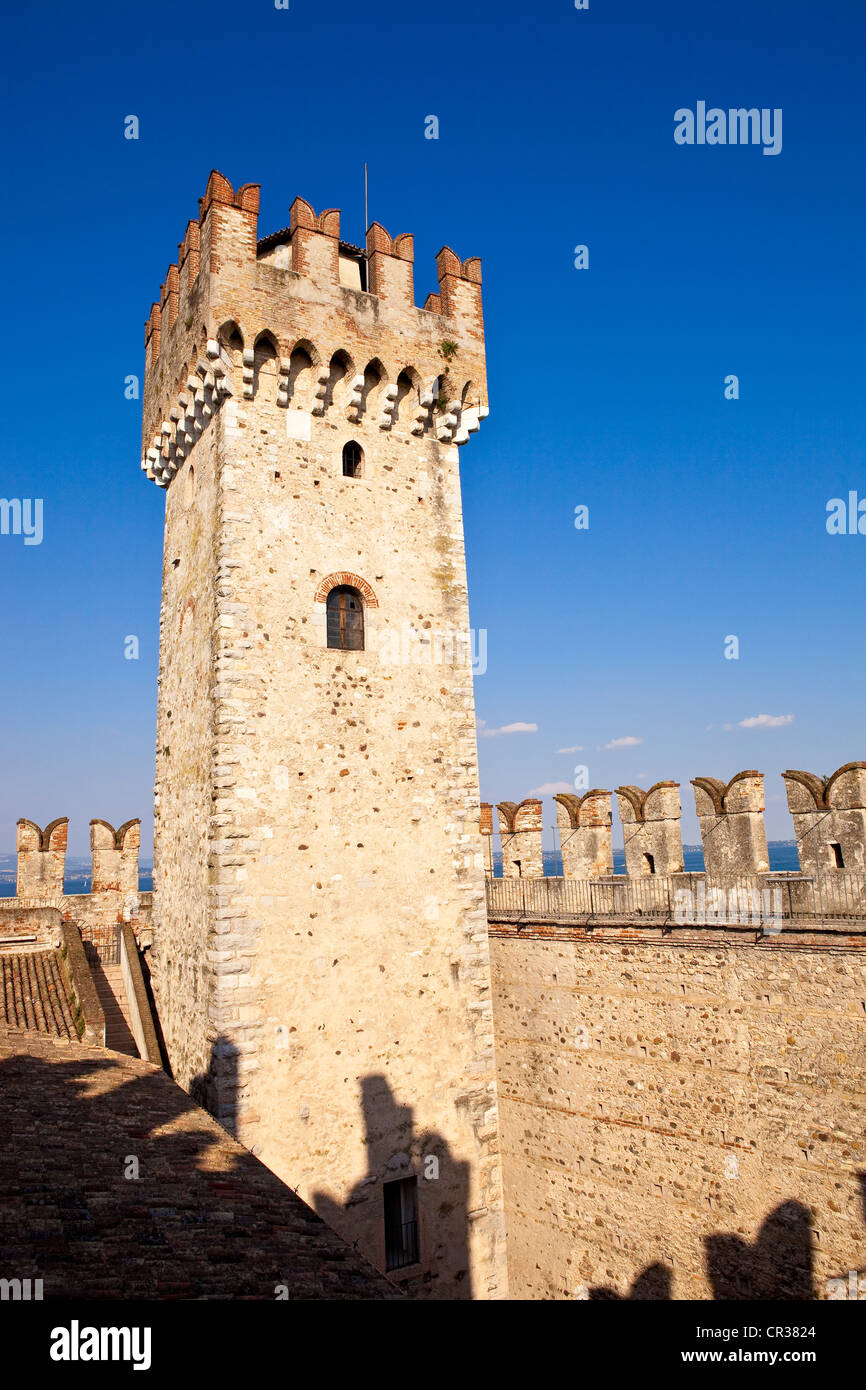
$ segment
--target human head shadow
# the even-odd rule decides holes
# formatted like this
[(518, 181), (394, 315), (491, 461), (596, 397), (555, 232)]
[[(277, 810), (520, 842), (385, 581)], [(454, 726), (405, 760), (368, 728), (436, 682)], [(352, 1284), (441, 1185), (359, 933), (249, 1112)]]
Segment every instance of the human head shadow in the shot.
[[(428, 1129), (416, 1131), (413, 1107), (397, 1101), (386, 1076), (373, 1072), (360, 1080), (360, 1107), (363, 1120), (366, 1174), (356, 1182), (342, 1203), (326, 1191), (316, 1191), (309, 1199), (319, 1215), (410, 1295), (417, 1298), (469, 1300), (473, 1297), (469, 1252), (469, 1162), (455, 1159), (444, 1136)], [(403, 1269), (387, 1267), (385, 1251), (385, 1183), (416, 1176), (417, 1182), (419, 1261)]]
[(732, 1234), (718, 1234), (704, 1238), (707, 1271), (715, 1300), (740, 1300), (757, 1301), (780, 1300), (798, 1301), (815, 1299), (813, 1240), (809, 1209), (798, 1201), (791, 1199), (780, 1204), (765, 1218), (753, 1244)]
[[(735, 1234), (716, 1233), (704, 1238), (707, 1272), (714, 1301), (810, 1301), (817, 1298), (814, 1281), (814, 1249), (809, 1208), (791, 1198), (777, 1206), (764, 1220), (753, 1243)], [(590, 1288), (590, 1300), (666, 1300), (672, 1298), (672, 1271), (664, 1264), (656, 1263), (647, 1267), (635, 1280), (628, 1294), (622, 1296), (608, 1286)], [(866, 1175), (860, 1174), (860, 1183), (866, 1221)]]
[(595, 1286), (589, 1289), (589, 1301), (666, 1301), (672, 1299), (672, 1270), (666, 1265), (659, 1262), (648, 1266), (637, 1276), (627, 1294), (621, 1295), (608, 1286)]

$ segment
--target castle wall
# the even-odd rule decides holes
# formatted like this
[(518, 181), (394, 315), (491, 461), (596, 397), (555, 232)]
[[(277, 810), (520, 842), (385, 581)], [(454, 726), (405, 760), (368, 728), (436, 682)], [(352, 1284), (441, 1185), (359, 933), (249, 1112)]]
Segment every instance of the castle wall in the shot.
[(855, 933), (831, 948), (794, 935), (753, 944), (726, 932), (694, 931), (689, 942), (645, 941), (634, 928), (585, 931), (492, 923), (491, 955), (511, 1296), (536, 1299), (624, 1297), (685, 1299), (826, 1297), (826, 1281), (866, 1264), (863, 1187), (866, 1056), (863, 1021), (865, 937)]
[[(490, 1297), (505, 1292), (505, 1268), (489, 971), (471, 670), (438, 637), (469, 632), (457, 447), (479, 416), (460, 403), (485, 380), (477, 268), (445, 251), (439, 257), (440, 292), (420, 311), (411, 302), (411, 241), (372, 227), (368, 240), (374, 297), (338, 284), (339, 214), (293, 205), (289, 255), (255, 260), (255, 224), (211, 178), (224, 202), (204, 209), (201, 230), (209, 361), (228, 364), (229, 388), (220, 401), (203, 391), (209, 413), (192, 447), (176, 433), (144, 454), (148, 473), (168, 485), (159, 696), (153, 979), (162, 1027), (176, 1079), (203, 1094), (217, 1117), (377, 1265), (384, 1269), (383, 1183), (417, 1176), (420, 1260), (396, 1276), (421, 1296)], [(145, 444), (172, 400), (186, 317), (182, 289), (179, 310), (149, 367), (145, 396)], [(328, 649), (324, 600), (333, 584), (352, 584), (364, 597), (365, 650)], [(401, 398), (398, 374), (409, 367), (423, 386), (444, 374), (443, 339), (455, 347), (445, 410), (422, 408), (421, 387)], [(353, 439), (365, 451), (361, 477), (343, 477), (342, 446)], [(195, 626), (182, 639), (180, 620), (194, 598)], [(352, 361), (344, 382), (332, 368), (338, 350)], [(243, 352), (232, 347), (232, 324), (243, 337)], [(195, 468), (192, 505), (183, 479)]]

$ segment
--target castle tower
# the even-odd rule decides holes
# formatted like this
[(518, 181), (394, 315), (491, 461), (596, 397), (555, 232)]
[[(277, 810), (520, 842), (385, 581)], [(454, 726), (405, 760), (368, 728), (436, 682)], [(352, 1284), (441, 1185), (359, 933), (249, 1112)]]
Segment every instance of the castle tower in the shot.
[(413, 300), (413, 239), (371, 226), (365, 251), (340, 240), (340, 215), (295, 199), (287, 228), (257, 242), (258, 186), (240, 188), (214, 172), (147, 323), (143, 468), (166, 492), (157, 741), (153, 982), (174, 1076), (366, 1256), (422, 1297), (499, 1297), (506, 1291), (486, 916), (458, 450), (487, 413), (480, 263), (444, 249), (437, 258), (439, 289), (418, 309)]

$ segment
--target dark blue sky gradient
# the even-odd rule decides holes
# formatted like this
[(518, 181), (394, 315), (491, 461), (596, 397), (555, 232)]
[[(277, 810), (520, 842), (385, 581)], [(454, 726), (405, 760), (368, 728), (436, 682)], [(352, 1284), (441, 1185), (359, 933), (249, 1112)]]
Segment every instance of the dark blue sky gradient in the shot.
[[(343, 237), (363, 241), (363, 161), (370, 165), (370, 218), (415, 235), (416, 303), (436, 286), (434, 256), (442, 244), (483, 259), (491, 416), (461, 454), (473, 626), (488, 629), (488, 671), (476, 680), (477, 711), (489, 729), (526, 721), (539, 731), (480, 739), (484, 799), (516, 799), (588, 765), (591, 785), (681, 780), (688, 838), (697, 838), (689, 778), (757, 767), (767, 773), (768, 832), (791, 835), (779, 771), (790, 765), (821, 773), (865, 754), (863, 593), (866, 536), (828, 536), (826, 501), (866, 487), (863, 444), (864, 9), (852, 4), (736, 0), (723, 6), (596, 0), (582, 13), (568, 0), (401, 7), (291, 0), (291, 9), (215, 2), (192, 11), (169, 4), (48, 6), (7, 16), (4, 419), (0, 496), (44, 498), (43, 545), (0, 536), (5, 625), (0, 786), (0, 850), (14, 848), (14, 820), (71, 816), (70, 851), (85, 852), (91, 815), (117, 822), (141, 814), (149, 854), (163, 496), (140, 472), (140, 403), (124, 401), (124, 376), (143, 371), (143, 322), (213, 166), (235, 183), (262, 183), (261, 236), (286, 224), (294, 195), (343, 210)], [(775, 158), (754, 147), (677, 147), (673, 111), (707, 105), (783, 108), (783, 152)], [(785, 726), (742, 728), (738, 721), (761, 714), (796, 717)], [(125, 635), (140, 636), (141, 660), (123, 660)], [(139, 115), (140, 141), (123, 139), (123, 116)], [(741, 660), (723, 660), (725, 635), (739, 635)], [(575, 504), (590, 506), (590, 530), (573, 529)], [(590, 246), (590, 270), (573, 269), (574, 246)], [(726, 374), (739, 375), (741, 399), (724, 400)], [(440, 117), (440, 140), (424, 140), (425, 115)], [(604, 745), (629, 736), (643, 742), (609, 751)]]

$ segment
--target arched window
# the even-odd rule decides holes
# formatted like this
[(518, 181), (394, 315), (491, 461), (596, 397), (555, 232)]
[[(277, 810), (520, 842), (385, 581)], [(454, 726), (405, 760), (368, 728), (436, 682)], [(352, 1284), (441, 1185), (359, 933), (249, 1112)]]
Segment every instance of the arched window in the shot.
[(363, 602), (361, 596), (357, 590), (348, 586), (339, 586), (332, 589), (328, 594), (326, 602), (327, 624), (327, 647), (342, 650), (364, 650), (364, 621)]
[(342, 469), (344, 477), (358, 478), (362, 476), (362, 470), (364, 454), (360, 445), (355, 441), (349, 441), (344, 446), (342, 454)]

